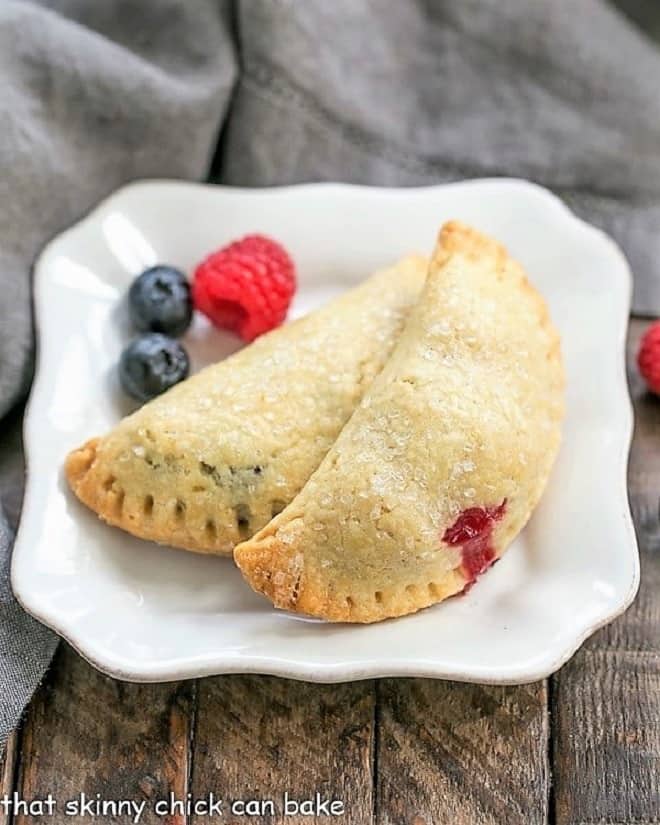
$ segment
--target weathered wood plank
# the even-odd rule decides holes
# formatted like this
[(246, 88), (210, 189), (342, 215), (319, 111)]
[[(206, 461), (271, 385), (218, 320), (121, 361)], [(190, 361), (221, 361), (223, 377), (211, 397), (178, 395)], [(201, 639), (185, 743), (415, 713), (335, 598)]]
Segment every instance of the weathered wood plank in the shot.
[[(184, 798), (188, 789), (189, 747), (193, 684), (149, 685), (128, 685), (103, 676), (81, 659), (70, 647), (62, 644), (49, 676), (32, 703), (23, 730), (21, 760), (17, 786), (20, 796), (27, 800), (44, 798), (50, 791), (58, 802), (58, 812), (49, 822), (65, 825), (92, 819), (65, 816), (64, 806), (67, 800), (78, 799), (81, 792), (94, 799), (98, 793), (103, 800), (144, 800), (147, 806), (139, 822), (183, 825), (184, 816), (160, 817), (153, 810), (154, 803), (172, 792), (179, 798)], [(35, 819), (19, 815), (15, 820), (16, 825), (31, 825)], [(112, 821), (109, 816), (95, 821)]]
[[(11, 797), (14, 787), (15, 771), (18, 758), (19, 740), (19, 736), (18, 732), (14, 732), (8, 739), (6, 749), (3, 755), (0, 756), (0, 797), (6, 796)], [(11, 815), (9, 812), (5, 813), (4, 809), (0, 809), (0, 825), (10, 825), (11, 821)]]
[(553, 716), (555, 739), (556, 825), (572, 825), (633, 823), (643, 825), (660, 822), (660, 657), (651, 653), (584, 649), (557, 676)]
[(642, 577), (639, 596), (627, 613), (595, 635), (556, 678), (553, 687), (553, 771), (555, 782), (556, 818), (558, 825), (611, 824), (634, 822), (638, 825), (660, 822), (660, 600), (660, 401), (646, 393), (634, 363), (639, 339), (648, 322), (632, 321), (628, 347), (628, 375), (635, 409), (636, 425), (629, 467), (629, 495), (641, 553)]
[[(204, 796), (212, 789), (230, 804), (236, 800), (273, 800), (276, 812), (253, 820), (260, 823), (341, 822), (347, 824), (364, 825), (372, 821), (372, 761), (374, 706), (374, 685), (370, 682), (335, 685), (315, 685), (268, 677), (230, 676), (200, 681), (193, 754), (192, 790), (196, 797)], [(315, 793), (344, 802), (345, 814), (338, 817), (321, 816), (317, 819), (283, 815), (283, 796), (285, 792), (298, 799), (314, 799)], [(211, 818), (201, 816), (192, 818), (192, 823), (211, 822)], [(229, 816), (228, 821), (242, 821)]]
[(377, 753), (377, 824), (382, 825), (439, 825), (444, 822), (456, 825), (543, 825), (547, 820), (548, 778), (547, 750), (548, 746), (547, 695), (545, 682), (516, 688), (470, 685), (421, 680), (384, 680), (379, 685), (379, 723)]

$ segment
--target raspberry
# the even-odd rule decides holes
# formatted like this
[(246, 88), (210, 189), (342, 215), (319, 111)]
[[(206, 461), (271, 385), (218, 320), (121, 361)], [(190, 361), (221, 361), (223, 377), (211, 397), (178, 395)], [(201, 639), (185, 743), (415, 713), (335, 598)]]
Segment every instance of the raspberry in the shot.
[(267, 237), (255, 234), (247, 236), (211, 254), (195, 270), (192, 291), (194, 305), (208, 317), (216, 326), (234, 331), (243, 339), (248, 342), (279, 325), (284, 321), (296, 287), (296, 276), (293, 261), (281, 245)]
[(637, 358), (638, 365), (640, 373), (645, 380), (650, 390), (656, 394), (660, 394), (660, 321), (656, 321), (647, 330), (641, 340)]

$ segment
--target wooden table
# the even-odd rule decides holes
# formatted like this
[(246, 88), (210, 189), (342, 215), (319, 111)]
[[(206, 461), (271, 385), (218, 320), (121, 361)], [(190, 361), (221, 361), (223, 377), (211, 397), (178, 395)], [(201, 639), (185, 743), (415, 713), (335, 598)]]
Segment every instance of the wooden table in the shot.
[[(644, 322), (634, 321), (630, 330), (629, 371), (637, 418), (629, 475), (631, 501), (642, 555), (642, 586), (636, 602), (628, 613), (590, 639), (570, 662), (553, 678), (521, 687), (489, 687), (416, 679), (387, 679), (328, 687), (267, 677), (225, 676), (184, 683), (150, 686), (127, 685), (100, 675), (64, 644), (9, 748), (4, 767), (0, 766), (0, 794), (16, 790), (27, 800), (53, 794), (60, 803), (83, 792), (106, 799), (154, 800), (170, 793), (206, 798), (210, 791), (226, 799), (281, 799), (285, 791), (298, 798), (313, 797), (316, 792), (342, 800), (347, 813), (333, 818), (229, 817), (176, 816), (162, 819), (148, 806), (140, 822), (318, 822), (469, 825), (494, 824), (649, 825), (660, 821), (660, 403), (644, 393), (632, 359)], [(61, 811), (48, 821), (72, 823)], [(16, 823), (39, 821), (18, 815)], [(0, 814), (0, 825), (10, 822)]]

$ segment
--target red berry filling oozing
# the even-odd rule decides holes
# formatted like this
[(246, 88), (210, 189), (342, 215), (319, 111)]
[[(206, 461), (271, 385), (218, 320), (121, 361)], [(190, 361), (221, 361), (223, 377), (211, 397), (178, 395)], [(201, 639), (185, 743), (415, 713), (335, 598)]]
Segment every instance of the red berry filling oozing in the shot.
[(467, 580), (466, 590), (473, 584), (477, 577), (487, 569), (496, 560), (495, 549), (492, 542), (492, 536), (494, 525), (505, 515), (507, 502), (505, 498), (500, 505), (491, 507), (472, 507), (465, 510), (461, 513), (453, 525), (446, 530), (443, 536), (443, 541), (451, 546), (460, 546), (462, 555), (462, 569)]

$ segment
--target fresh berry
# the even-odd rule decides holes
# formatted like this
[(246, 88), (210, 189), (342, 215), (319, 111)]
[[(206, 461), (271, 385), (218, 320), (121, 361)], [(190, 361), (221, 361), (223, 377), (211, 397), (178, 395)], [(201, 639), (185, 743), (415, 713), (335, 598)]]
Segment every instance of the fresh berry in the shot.
[(637, 358), (639, 370), (642, 376), (645, 380), (649, 388), (652, 392), (660, 395), (660, 321), (656, 321), (647, 330), (641, 340)]
[(174, 339), (159, 333), (145, 333), (133, 341), (123, 350), (119, 364), (119, 375), (122, 386), (129, 395), (139, 401), (147, 401), (162, 393), (187, 377), (189, 370), (189, 358), (182, 346)]
[(159, 332), (173, 336), (181, 335), (190, 325), (193, 309), (189, 283), (183, 273), (172, 267), (164, 265), (157, 265), (146, 270), (136, 278), (129, 290), (129, 309), (132, 322), (138, 330), (146, 332)]
[(281, 324), (285, 318), (296, 287), (295, 267), (291, 258), (280, 244), (262, 235), (250, 235), (223, 248), (207, 257), (195, 270), (193, 284), (193, 298), (195, 306), (208, 317), (216, 326), (234, 331), (245, 341), (249, 341)]

